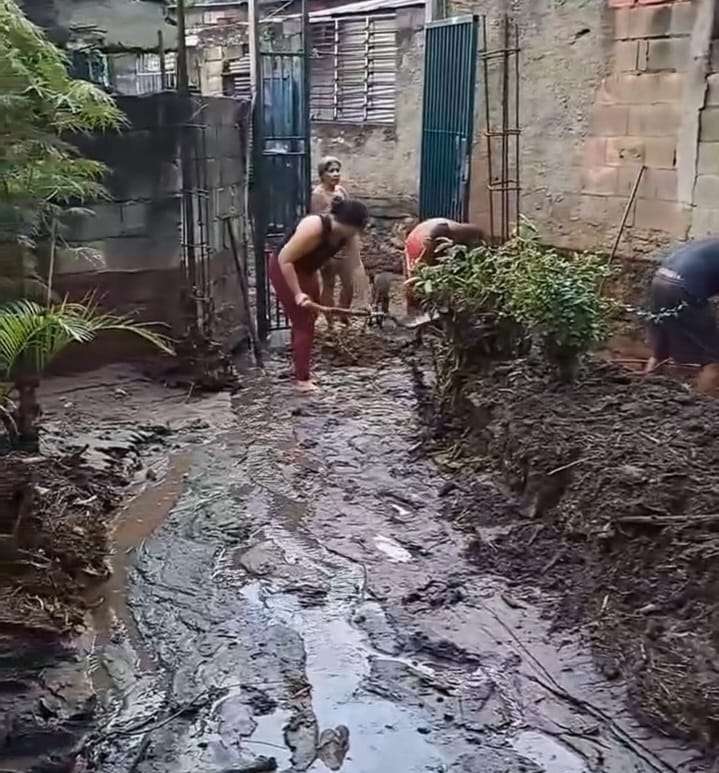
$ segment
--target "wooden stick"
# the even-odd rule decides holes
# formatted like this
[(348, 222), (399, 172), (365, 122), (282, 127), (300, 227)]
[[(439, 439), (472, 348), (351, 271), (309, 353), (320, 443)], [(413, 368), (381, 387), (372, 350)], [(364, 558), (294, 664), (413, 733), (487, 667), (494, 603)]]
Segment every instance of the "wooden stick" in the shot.
[(639, 170), (633, 187), (626, 205), (612, 249), (609, 258), (610, 262), (614, 259), (622, 236), (624, 231), (631, 207), (635, 200), (642, 177), (646, 168), (643, 164)]

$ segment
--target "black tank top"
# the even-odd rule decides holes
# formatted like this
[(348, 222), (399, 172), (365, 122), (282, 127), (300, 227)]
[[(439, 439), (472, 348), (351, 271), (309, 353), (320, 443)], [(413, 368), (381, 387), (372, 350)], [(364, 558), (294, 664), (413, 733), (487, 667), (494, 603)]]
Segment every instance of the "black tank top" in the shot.
[(345, 245), (348, 239), (343, 239), (336, 243), (332, 243), (330, 239), (332, 228), (332, 221), (330, 215), (319, 215), (322, 223), (322, 230), (321, 241), (315, 249), (299, 258), (295, 263), (295, 269), (303, 273), (313, 273), (318, 270), (341, 250)]
[(704, 300), (719, 294), (719, 239), (708, 239), (689, 242), (683, 245), (673, 253), (664, 261), (663, 266), (675, 272), (683, 283), (686, 291), (696, 298)]

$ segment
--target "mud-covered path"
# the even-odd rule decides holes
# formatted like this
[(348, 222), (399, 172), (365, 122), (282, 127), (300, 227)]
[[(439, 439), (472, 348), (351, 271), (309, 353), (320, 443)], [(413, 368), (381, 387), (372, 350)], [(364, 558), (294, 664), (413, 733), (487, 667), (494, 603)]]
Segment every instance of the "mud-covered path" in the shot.
[[(196, 773), (341, 770), (347, 773), (412, 773), (423, 771), (490, 773), (607, 771), (617, 773), (702, 769), (694, 752), (639, 728), (625, 710), (622, 685), (599, 677), (580, 638), (550, 634), (535, 593), (526, 587), (509, 589), (465, 563), (463, 538), (441, 519), (446, 484), (431, 462), (418, 456), (416, 408), (408, 369), (398, 360), (371, 370), (336, 370), (322, 374), (323, 394), (311, 398), (297, 396), (274, 374), (255, 378), (236, 398), (220, 432), (206, 430), (189, 449), (169, 459), (165, 476), (129, 505), (125, 518), (158, 526), (120, 553), (122, 588), (116, 587), (108, 630), (99, 632), (93, 663), (95, 684), (103, 690), (107, 721), (87, 752), (102, 773)], [(502, 496), (487, 483), (488, 498)]]

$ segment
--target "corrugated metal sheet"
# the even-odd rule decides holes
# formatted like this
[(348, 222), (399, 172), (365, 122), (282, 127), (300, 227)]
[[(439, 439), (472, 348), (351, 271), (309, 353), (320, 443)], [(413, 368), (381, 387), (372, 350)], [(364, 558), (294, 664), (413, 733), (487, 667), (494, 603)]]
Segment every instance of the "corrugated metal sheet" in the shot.
[(477, 41), (477, 17), (472, 17), (465, 21), (452, 20), (427, 24), (425, 32), (425, 56), (420, 177), (420, 218), (445, 217), (459, 221), (465, 220), (467, 215), (470, 165), (473, 131)]

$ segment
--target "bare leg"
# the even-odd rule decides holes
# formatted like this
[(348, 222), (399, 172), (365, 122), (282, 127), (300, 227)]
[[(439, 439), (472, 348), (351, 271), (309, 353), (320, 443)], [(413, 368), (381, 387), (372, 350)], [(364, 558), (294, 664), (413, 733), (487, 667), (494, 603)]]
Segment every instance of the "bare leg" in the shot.
[[(335, 293), (335, 287), (337, 275), (334, 267), (330, 261), (330, 264), (324, 267), (322, 271), (322, 286), (320, 300), (321, 305), (331, 307), (335, 305), (334, 301)], [(334, 323), (334, 315), (325, 313), (328, 329), (332, 330)]]
[[(340, 307), (348, 309), (351, 308), (354, 296), (354, 267), (349, 259), (346, 259), (342, 262), (339, 274), (340, 287), (339, 302)], [(340, 320), (345, 326), (349, 326), (351, 319), (347, 316), (341, 316)]]

